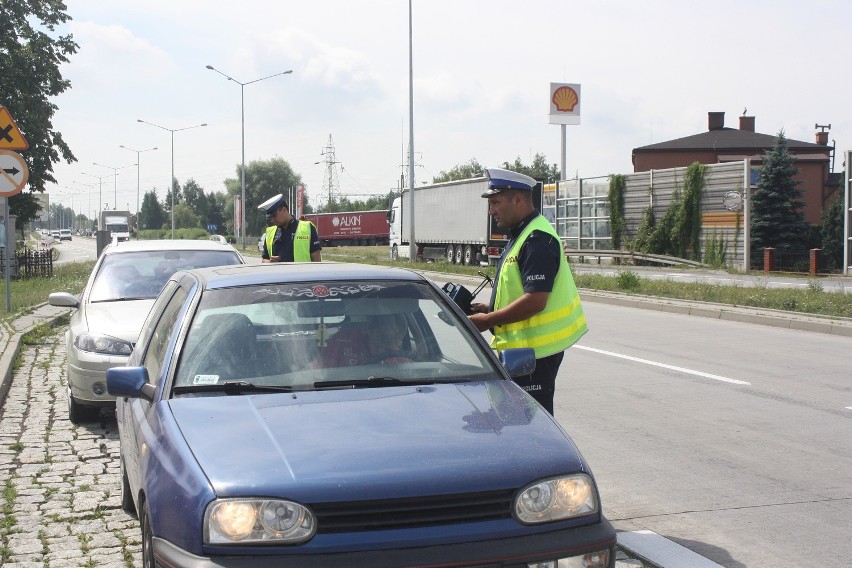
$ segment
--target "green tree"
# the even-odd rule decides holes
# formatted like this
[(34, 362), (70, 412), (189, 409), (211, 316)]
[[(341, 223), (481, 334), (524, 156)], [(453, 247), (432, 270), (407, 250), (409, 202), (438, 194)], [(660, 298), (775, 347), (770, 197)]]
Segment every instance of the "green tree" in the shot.
[(201, 214), (201, 211), (199, 211), (200, 201), (203, 200), (204, 192), (203, 188), (193, 179), (191, 177), (182, 188), (183, 193), (182, 202), (185, 203), (193, 210), (197, 213)]
[[(251, 161), (246, 168), (246, 197), (245, 214), (247, 227), (245, 235), (260, 235), (266, 226), (265, 214), (257, 209), (260, 204), (276, 194), (281, 193), (287, 194), (290, 188), (301, 184), (301, 178), (293, 170), (287, 161), (279, 157), (264, 161)], [(233, 198), (241, 196), (240, 172), (241, 168), (238, 164), (236, 168), (236, 177), (226, 179), (224, 183), (228, 194), (233, 202)]]
[(17, 215), (16, 224), (16, 228), (20, 230), (22, 239), (25, 239), (25, 227), (33, 221), (39, 218), (42, 208), (40, 203), (36, 198), (34, 194), (29, 191), (24, 191), (9, 198), (9, 202), (10, 214)]
[(537, 153), (529, 166), (522, 164), (520, 157), (516, 158), (513, 165), (505, 161), (501, 167), (524, 174), (544, 183), (553, 183), (559, 181), (561, 176), (560, 170), (556, 164), (547, 165), (546, 157), (542, 153)]
[(485, 175), (483, 166), (473, 157), (469, 162), (457, 165), (449, 170), (440, 172), (437, 176), (433, 178), (432, 183), (438, 183), (482, 177)]
[(185, 203), (179, 203), (175, 205), (174, 214), (174, 223), (176, 229), (189, 228), (205, 228), (201, 226), (201, 217), (196, 213)]
[[(831, 204), (822, 217), (820, 230), (822, 243), (821, 246), (830, 260), (833, 264), (832, 268), (843, 267), (843, 259), (844, 247), (843, 243), (844, 233), (844, 224), (843, 213), (844, 211), (843, 196), (841, 193)], [(845, 182), (842, 187), (846, 187)]]
[(209, 223), (216, 225), (218, 234), (235, 234), (234, 228), (232, 198), (223, 192), (212, 192), (208, 197), (209, 213)]
[[(184, 201), (183, 196), (183, 192), (179, 181), (175, 178), (173, 181), (172, 185), (167, 191), (162, 205), (164, 212), (169, 216), (171, 212), (172, 202), (176, 208), (176, 206)], [(174, 188), (174, 201), (172, 201), (172, 187)]]
[(140, 209), (139, 218), (139, 227), (141, 230), (150, 229), (159, 229), (163, 227), (165, 219), (165, 212), (157, 197), (156, 189), (145, 192)]
[[(69, 56), (75, 53), (78, 47), (71, 35), (54, 37), (56, 27), (70, 20), (65, 4), (60, 0), (5, 0), (0, 3), (0, 20), (3, 29), (0, 38), (0, 106), (6, 106), (29, 144), (29, 149), (21, 153), (30, 171), (29, 181), (30, 191), (44, 192), (46, 183), (55, 183), (52, 165), (62, 159), (69, 163), (77, 161), (61, 134), (53, 129), (52, 118), (58, 106), (52, 101), (70, 87), (70, 82), (64, 79), (60, 72), (60, 65), (69, 62)], [(30, 205), (25, 200), (10, 201), (11, 212), (25, 218), (24, 209)]]
[(762, 248), (771, 247), (785, 250), (804, 248), (809, 229), (803, 214), (802, 191), (797, 187), (799, 182), (794, 179), (799, 170), (794, 165), (794, 157), (789, 153), (786, 139), (783, 130), (778, 133), (774, 147), (764, 157), (760, 181), (757, 189), (752, 198), (752, 215), (751, 240), (752, 254), (762, 254)]

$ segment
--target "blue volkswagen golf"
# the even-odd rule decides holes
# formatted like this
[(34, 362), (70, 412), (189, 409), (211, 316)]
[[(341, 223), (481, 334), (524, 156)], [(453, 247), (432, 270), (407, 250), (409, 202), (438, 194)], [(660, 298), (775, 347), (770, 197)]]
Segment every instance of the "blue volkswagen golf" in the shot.
[(108, 370), (108, 391), (117, 397), (117, 418), (120, 432), (123, 509), (138, 514), (142, 532), (144, 566), (243, 567), (276, 566), (613, 567), (616, 534), (602, 513), (598, 490), (590, 469), (573, 442), (547, 412), (511, 381), (510, 377), (529, 373), (535, 364), (532, 350), (506, 350), (499, 359), (442, 290), (416, 273), (398, 269), (330, 263), (220, 267), (176, 273), (161, 292), (148, 317), (126, 367)]

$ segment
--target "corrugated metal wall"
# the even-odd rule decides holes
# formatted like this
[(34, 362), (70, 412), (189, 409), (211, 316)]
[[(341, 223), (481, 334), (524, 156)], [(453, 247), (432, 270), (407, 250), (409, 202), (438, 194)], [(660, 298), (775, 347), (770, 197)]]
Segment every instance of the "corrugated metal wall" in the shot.
[[(744, 185), (744, 161), (707, 165), (705, 170), (702, 203), (702, 230), (700, 238), (702, 253), (705, 249), (705, 241), (712, 238), (723, 239), (727, 246), (726, 264), (742, 268), (744, 250), (743, 211), (733, 212), (726, 208), (726, 202), (730, 207), (734, 201), (732, 192), (742, 193)], [(671, 204), (674, 192), (682, 189), (687, 167), (627, 174), (624, 201), (626, 242), (633, 239), (647, 207), (652, 204), (656, 222), (661, 219)]]

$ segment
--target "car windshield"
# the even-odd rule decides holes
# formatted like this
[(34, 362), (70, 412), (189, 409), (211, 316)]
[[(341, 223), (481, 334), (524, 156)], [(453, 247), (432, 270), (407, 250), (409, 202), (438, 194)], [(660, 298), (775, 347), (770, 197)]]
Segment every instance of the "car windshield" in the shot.
[(203, 250), (160, 250), (156, 251), (138, 251), (109, 254), (104, 258), (94, 277), (89, 297), (89, 302), (104, 302), (134, 299), (154, 299), (171, 276), (177, 271), (214, 266), (240, 264), (240, 260), (237, 254), (230, 250), (215, 251)]
[(484, 380), (500, 375), (486, 349), (447, 305), (445, 298), (425, 283), (386, 281), (357, 281), (320, 284), (280, 284), (209, 290), (203, 294), (182, 349), (173, 385), (175, 394), (210, 392), (226, 394), (273, 391), (262, 387), (276, 387), (280, 390), (312, 390)]

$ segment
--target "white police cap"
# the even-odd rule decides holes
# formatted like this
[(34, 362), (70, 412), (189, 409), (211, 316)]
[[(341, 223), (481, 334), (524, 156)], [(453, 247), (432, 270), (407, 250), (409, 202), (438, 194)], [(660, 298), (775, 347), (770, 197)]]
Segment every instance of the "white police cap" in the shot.
[(497, 194), (504, 190), (512, 190), (531, 191), (537, 182), (531, 177), (517, 172), (496, 168), (487, 168), (485, 171), (486, 176), (489, 180), (489, 189), (480, 195), (485, 198)]
[(275, 211), (279, 206), (283, 206), (287, 207), (287, 203), (283, 195), (279, 193), (261, 204), (258, 207), (259, 210), (263, 210), (267, 215)]

